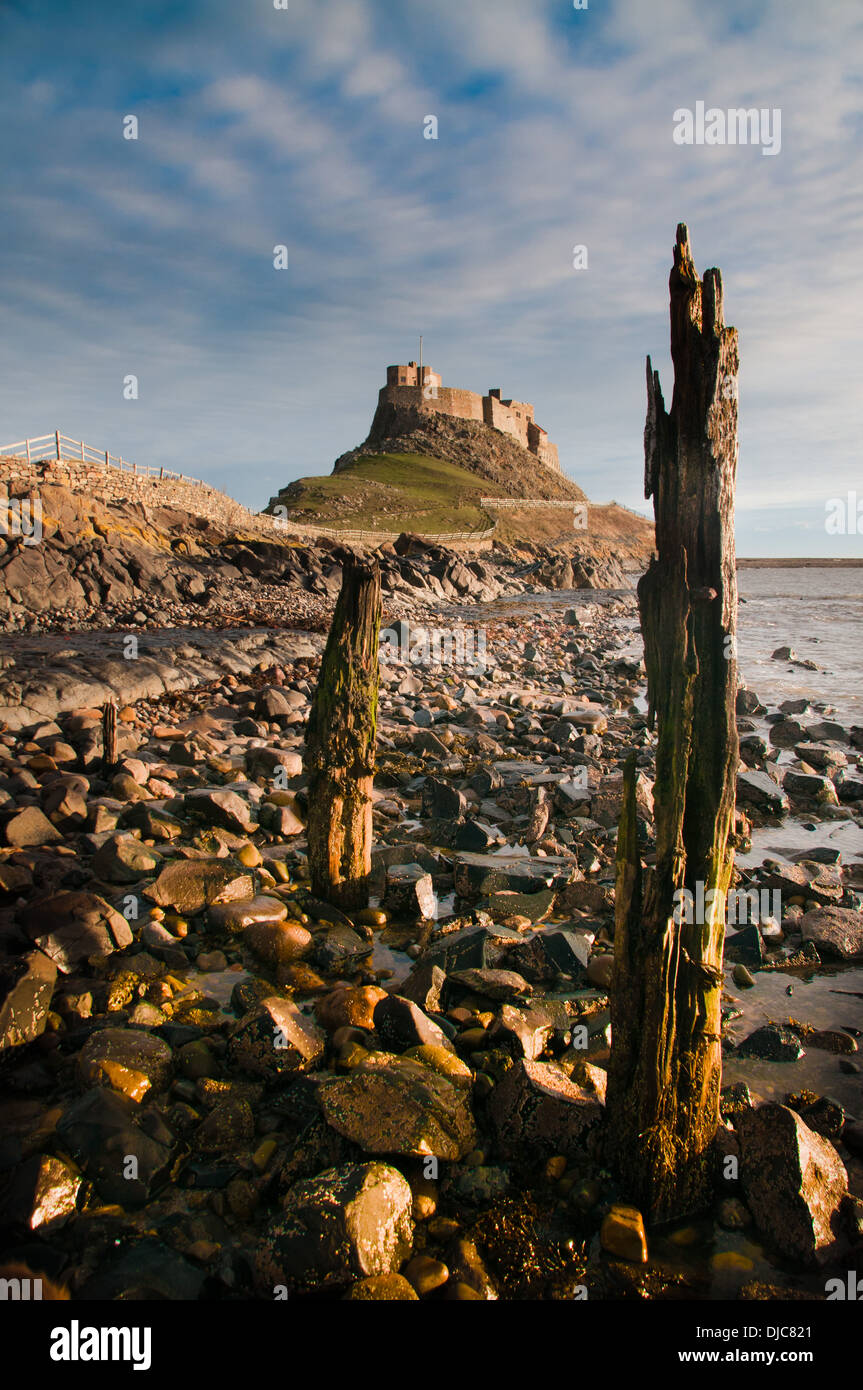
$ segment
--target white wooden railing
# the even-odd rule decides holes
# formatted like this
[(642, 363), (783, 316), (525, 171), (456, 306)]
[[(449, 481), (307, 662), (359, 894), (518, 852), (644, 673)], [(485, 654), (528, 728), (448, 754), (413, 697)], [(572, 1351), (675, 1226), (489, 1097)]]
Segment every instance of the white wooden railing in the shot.
[(159, 467), (139, 466), (120, 457), (71, 438), (56, 431), (53, 433), (0, 446), (0, 457), (15, 457), (30, 463), (45, 462), (70, 462), (117, 469), (138, 476), (180, 481), (196, 485), (205, 486), (199, 479)]

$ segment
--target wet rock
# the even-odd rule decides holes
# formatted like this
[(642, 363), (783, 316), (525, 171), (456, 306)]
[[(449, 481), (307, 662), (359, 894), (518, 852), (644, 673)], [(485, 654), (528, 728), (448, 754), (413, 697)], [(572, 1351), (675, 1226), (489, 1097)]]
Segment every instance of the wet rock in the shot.
[(480, 1165), (463, 1170), (459, 1175), (454, 1184), (455, 1191), (461, 1200), (477, 1206), (485, 1206), (506, 1195), (510, 1187), (510, 1176), (507, 1169), (499, 1166)]
[(157, 1090), (166, 1086), (170, 1079), (173, 1053), (165, 1041), (139, 1029), (106, 1028), (92, 1034), (78, 1054), (78, 1073), (85, 1085), (106, 1084), (135, 1100), (140, 1100), (151, 1088)]
[(255, 1133), (254, 1117), (250, 1104), (242, 1098), (229, 1098), (216, 1105), (200, 1126), (194, 1136), (194, 1148), (200, 1153), (237, 1153), (253, 1145)]
[(356, 1282), (346, 1297), (351, 1301), (418, 1301), (419, 1295), (411, 1283), (400, 1274), (393, 1274), (373, 1276)]
[(741, 686), (737, 691), (736, 702), (736, 714), (744, 716), (764, 712), (764, 708), (761, 704), (756, 693)]
[(467, 803), (464, 794), (448, 783), (432, 777), (427, 777), (423, 786), (422, 803), (423, 814), (453, 821), (460, 819), (465, 813)]
[(503, 837), (499, 831), (491, 825), (478, 819), (468, 819), (459, 826), (455, 834), (454, 847), (459, 850), (480, 853), (484, 853), (503, 841)]
[(832, 906), (827, 906), (811, 910), (802, 916), (799, 923), (804, 942), (812, 942), (824, 959), (850, 960), (863, 956), (863, 912)]
[(148, 1200), (159, 1181), (166, 1176), (174, 1148), (174, 1137), (155, 1110), (141, 1108), (132, 1100), (111, 1090), (97, 1087), (72, 1103), (65, 1111), (57, 1125), (57, 1134), (64, 1149), (74, 1156), (105, 1202), (115, 1202), (123, 1206), (140, 1206)]
[(779, 890), (786, 900), (796, 896), (809, 899), (823, 906), (836, 905), (841, 900), (844, 890), (843, 880), (838, 871), (831, 867), (818, 867), (812, 862), (807, 865), (776, 865), (763, 874), (762, 885), (769, 890)]
[(162, 861), (159, 855), (129, 834), (120, 833), (110, 837), (98, 850), (92, 861), (92, 870), (98, 878), (107, 883), (121, 884), (132, 883), (154, 871)]
[(57, 966), (40, 951), (31, 951), (22, 956), (0, 961), (0, 1051), (30, 1042), (41, 1035), (45, 1029), (57, 975)]
[(762, 936), (758, 926), (753, 923), (729, 933), (726, 939), (726, 957), (737, 961), (754, 968), (759, 968), (763, 962), (763, 951)]
[(272, 1298), (279, 1285), (298, 1290), (343, 1283), (352, 1278), (395, 1274), (410, 1252), (413, 1235), (412, 1196), (408, 1183), (396, 1169), (381, 1162), (330, 1168), (316, 1177), (294, 1185), (285, 1201), (284, 1210), (270, 1225), (259, 1242), (254, 1281), (260, 1296)]
[(787, 794), (767, 773), (754, 770), (748, 770), (737, 774), (737, 805), (753, 807), (773, 815), (784, 815), (790, 808), (790, 802)]
[(616, 1256), (639, 1263), (647, 1263), (648, 1255), (646, 1234), (642, 1215), (636, 1208), (614, 1204), (603, 1221), (600, 1232), (600, 1242), (603, 1249)]
[(250, 898), (255, 890), (251, 875), (229, 860), (202, 860), (180, 859), (165, 866), (152, 886), (144, 890), (147, 897), (160, 906), (171, 908), (184, 915), (194, 915), (210, 905)]
[(487, 1038), (480, 1040), (490, 1046), (503, 1048), (512, 1055), (534, 1061), (542, 1054), (552, 1032), (553, 1024), (550, 1018), (540, 1010), (523, 1011), (509, 1005), (503, 1005), (489, 1031)]
[(785, 772), (783, 780), (783, 786), (791, 795), (804, 798), (822, 804), (838, 804), (837, 794), (829, 777), (801, 772), (790, 769)]
[(301, 1013), (292, 1002), (271, 996), (237, 1024), (229, 1039), (228, 1059), (246, 1073), (272, 1080), (310, 1070), (323, 1060), (325, 1036), (312, 1020)]
[(786, 645), (776, 649), (771, 655), (774, 660), (781, 661), (785, 661), (802, 668), (810, 670), (817, 670), (816, 666), (813, 662), (801, 659), (797, 654), (792, 647)]
[(314, 1009), (317, 1020), (328, 1033), (335, 1033), (338, 1029), (347, 1027), (374, 1031), (375, 1026), (374, 1011), (377, 1005), (387, 997), (386, 991), (376, 986), (338, 988), (317, 1000)]
[(477, 1134), (465, 1089), (415, 1060), (380, 1052), (369, 1057), (346, 1076), (321, 1081), (317, 1094), (320, 1107), (329, 1124), (340, 1134), (358, 1144), (365, 1152), (374, 1154), (431, 1155), (454, 1162), (462, 1158), (476, 1146)]
[(418, 1255), (409, 1261), (404, 1271), (404, 1276), (410, 1283), (419, 1297), (425, 1297), (446, 1283), (449, 1277), (449, 1269), (443, 1262), (426, 1255)]
[(440, 1012), (442, 1000), (442, 991), (446, 983), (447, 976), (441, 968), (432, 961), (422, 961), (415, 966), (400, 987), (401, 996), (414, 1002), (426, 1013)]
[(354, 968), (361, 959), (369, 954), (371, 947), (369, 941), (362, 938), (351, 927), (340, 924), (329, 927), (323, 936), (316, 937), (314, 948), (314, 962), (326, 971), (335, 971)]
[(488, 969), (469, 969), (452, 972), (449, 977), (451, 981), (474, 993), (480, 994), (492, 1000), (506, 1000), (531, 994), (532, 986), (516, 971), (486, 968)]
[(259, 921), (252, 922), (245, 930), (242, 942), (261, 959), (276, 967), (294, 962), (310, 952), (313, 946), (313, 935), (296, 921)]
[(424, 1044), (408, 1049), (403, 1055), (406, 1059), (415, 1060), (435, 1071), (456, 1086), (470, 1088), (473, 1081), (473, 1074), (468, 1066), (453, 1052), (446, 1048), (430, 1044)]
[(176, 1251), (152, 1236), (146, 1237), (116, 1252), (112, 1252), (100, 1263), (96, 1272), (82, 1287), (78, 1296), (85, 1301), (196, 1301), (200, 1298), (206, 1277), (206, 1270), (195, 1266)]
[(186, 794), (182, 807), (186, 813), (204, 819), (208, 825), (216, 825), (240, 833), (246, 833), (255, 827), (248, 803), (236, 793), (226, 789), (212, 789), (205, 788), (194, 790)]
[(847, 766), (848, 758), (844, 752), (825, 743), (807, 742), (796, 746), (794, 751), (800, 760), (806, 762), (809, 766), (828, 773)]
[(45, 1154), (34, 1154), (17, 1167), (0, 1204), (0, 1223), (22, 1225), (30, 1229), (47, 1231), (61, 1225), (75, 1212), (78, 1194), (82, 1181), (80, 1173), (68, 1161)]
[(820, 1264), (841, 1256), (843, 1249), (841, 1210), (848, 1188), (848, 1175), (831, 1142), (814, 1133), (792, 1109), (771, 1102), (737, 1117), (735, 1124), (741, 1147), (740, 1177), (746, 1201), (762, 1235), (781, 1253), (806, 1265)]
[(233, 901), (215, 904), (210, 907), (208, 914), (209, 925), (213, 930), (234, 933), (243, 932), (255, 923), (279, 923), (287, 917), (287, 907), (281, 899), (263, 895), (250, 898), (239, 898)]
[(807, 742), (809, 737), (806, 727), (796, 720), (784, 718), (773, 723), (770, 729), (769, 741), (772, 746), (778, 748), (792, 749), (800, 742)]
[(415, 864), (392, 865), (387, 868), (385, 894), (381, 905), (393, 916), (410, 920), (435, 918), (437, 911), (437, 900), (431, 875), (419, 865)]
[(840, 772), (834, 780), (834, 785), (840, 804), (849, 805), (863, 801), (863, 777), (847, 772)]
[(441, 1028), (430, 1020), (415, 1003), (399, 996), (386, 994), (374, 1008), (374, 1026), (382, 1040), (391, 1047), (404, 1048), (426, 1045), (451, 1049), (450, 1041)]
[(498, 1151), (503, 1157), (535, 1162), (537, 1155), (548, 1157), (558, 1154), (572, 1155), (582, 1152), (589, 1135), (601, 1123), (603, 1107), (596, 1097), (570, 1081), (558, 1065), (523, 1059), (516, 1061), (493, 1091), (488, 1103), (488, 1112), (496, 1136)]
[(70, 973), (80, 961), (92, 955), (104, 955), (132, 944), (133, 934), (128, 921), (102, 898), (92, 893), (70, 891), (53, 895), (31, 904), (21, 913), (21, 920), (27, 934), (45, 954), (51, 958), (62, 973)]
[(805, 1055), (798, 1037), (790, 1029), (774, 1024), (769, 1024), (758, 1028), (746, 1038), (737, 1050), (737, 1056), (756, 1058), (778, 1062), (795, 1062)]
[(565, 874), (567, 878), (572, 872), (572, 864), (549, 856), (543, 859), (535, 858), (528, 860), (503, 858), (493, 855), (483, 855), (460, 852), (454, 861), (454, 881), (456, 893), (471, 903), (484, 895), (497, 891), (508, 890), (529, 894), (548, 888), (548, 879)]

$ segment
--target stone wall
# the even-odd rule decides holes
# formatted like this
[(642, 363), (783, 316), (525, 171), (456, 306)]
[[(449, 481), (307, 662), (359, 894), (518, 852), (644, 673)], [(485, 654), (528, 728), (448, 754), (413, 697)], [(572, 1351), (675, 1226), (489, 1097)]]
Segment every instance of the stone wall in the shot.
[(227, 528), (272, 533), (273, 518), (259, 517), (220, 491), (195, 480), (162, 479), (115, 468), (67, 460), (49, 460), (30, 463), (16, 457), (0, 456), (0, 496), (21, 493), (38, 494), (40, 487), (49, 484), (63, 486), (77, 492), (85, 492), (103, 504), (137, 502), (149, 507), (169, 507), (202, 517)]

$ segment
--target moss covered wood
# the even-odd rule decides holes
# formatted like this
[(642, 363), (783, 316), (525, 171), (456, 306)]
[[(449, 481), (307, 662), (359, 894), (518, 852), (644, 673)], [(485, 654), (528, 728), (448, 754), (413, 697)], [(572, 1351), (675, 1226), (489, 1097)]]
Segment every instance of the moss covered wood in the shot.
[[(617, 852), (615, 946), (608, 1112), (611, 1151), (625, 1191), (654, 1222), (696, 1211), (711, 1198), (712, 1144), (718, 1125), (721, 1077), (720, 1012), (725, 898), (733, 869), (732, 832), (737, 761), (735, 632), (737, 603), (733, 525), (737, 454), (738, 333), (724, 325), (721, 272), (708, 269), (702, 283), (695, 272), (686, 226), (678, 226), (670, 288), (674, 391), (671, 410), (666, 412), (658, 376), (647, 359), (648, 410), (645, 431), (645, 496), (654, 498), (657, 554), (637, 586), (648, 684), (649, 720), (658, 730), (655, 789), (656, 860), (651, 868), (641, 866), (637, 840), (634, 754), (627, 763)], [(676, 889), (687, 888), (695, 895), (699, 882), (716, 891), (714, 912), (703, 922), (675, 921)]]
[(368, 902), (372, 839), (372, 785), (374, 772), (379, 671), (378, 648), (381, 608), (380, 572), (377, 563), (365, 563), (349, 557), (344, 564), (342, 585), (322, 660), (319, 681), (312, 704), (307, 733), (305, 763), (308, 780), (308, 855), (313, 893), (343, 908), (363, 907)]

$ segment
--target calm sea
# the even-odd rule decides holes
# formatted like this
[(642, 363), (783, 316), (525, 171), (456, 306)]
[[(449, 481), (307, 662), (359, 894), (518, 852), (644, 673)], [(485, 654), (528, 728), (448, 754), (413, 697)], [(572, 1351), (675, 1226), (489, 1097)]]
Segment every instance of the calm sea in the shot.
[[(738, 663), (746, 685), (757, 692), (763, 702), (775, 706), (783, 700), (805, 697), (835, 705), (838, 721), (863, 725), (863, 567), (843, 568), (772, 568), (739, 570)], [(773, 650), (790, 645), (799, 657), (815, 662), (818, 672), (791, 667), (788, 662), (771, 660)]]

